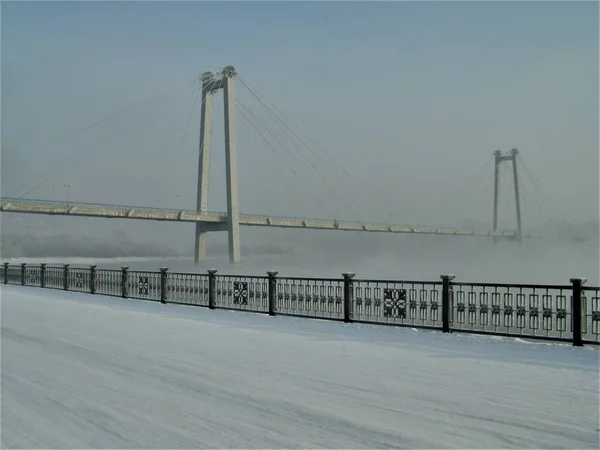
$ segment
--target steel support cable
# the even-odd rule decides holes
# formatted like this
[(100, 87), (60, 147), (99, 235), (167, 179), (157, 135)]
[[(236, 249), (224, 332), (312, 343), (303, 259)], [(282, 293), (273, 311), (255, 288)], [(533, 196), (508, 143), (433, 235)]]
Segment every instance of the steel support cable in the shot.
[[(515, 214), (515, 221), (516, 219), (516, 213), (515, 209), (516, 205), (516, 193), (514, 189), (514, 173), (512, 165), (507, 165), (507, 175), (503, 175), (507, 178), (506, 183), (511, 186), (510, 190), (513, 203), (510, 206), (511, 214)], [(523, 205), (531, 206), (535, 207), (540, 206), (537, 204), (533, 204), (528, 201), (527, 197), (529, 197), (529, 191), (525, 184), (520, 180), (518, 180), (519, 184), (520, 195), (520, 199)], [(524, 217), (523, 210), (521, 210), (521, 219), (525, 218)], [(523, 219), (522, 221), (522, 227), (525, 229)], [(506, 209), (510, 205), (506, 204)]]
[[(256, 121), (262, 125), (265, 130), (288, 152), (299, 164), (304, 164), (298, 157), (296, 153), (289, 149), (289, 147), (268, 127), (259, 119), (255, 116), (251, 109), (244, 104), (240, 101), (238, 101), (241, 106), (253, 117), (254, 117)], [(327, 183), (327, 179), (321, 175), (316, 167), (312, 162), (313, 161), (308, 161), (309, 165), (313, 168), (314, 172), (318, 175)], [(330, 193), (332, 193), (332, 195), (336, 195), (338, 193), (334, 193), (334, 188), (331, 186), (329, 186)]]
[[(37, 181), (32, 181), (25, 186), (22, 186), (18, 189), (27, 191), (17, 198), (22, 198), (35, 190), (48, 181), (52, 179), (59, 174), (63, 172), (60, 168), (58, 173), (51, 169), (52, 170), (47, 170), (36, 176), (38, 180), (42, 177), (45, 181), (37, 185), (33, 188), (29, 188)], [(88, 141), (86, 145), (103, 140), (108, 136), (114, 136), (114, 131), (119, 131), (125, 128), (123, 124), (112, 127), (108, 132), (109, 133), (95, 137)], [(72, 160), (82, 154), (86, 154), (93, 150), (92, 148), (81, 150), (77, 150), (64, 158), (63, 160), (69, 168), (73, 166)], [(96, 122), (94, 126), (109, 119), (106, 118), (101, 121)], [(79, 158), (74, 162), (77, 163), (83, 160), (83, 158)], [(48, 178), (43, 178), (49, 176), (51, 174), (55, 174)], [(145, 109), (151, 105), (146, 105)], [(93, 127), (89, 126), (88, 129)]]
[(263, 98), (266, 103), (267, 103), (280, 114), (283, 118), (287, 120), (290, 124), (295, 125), (299, 132), (305, 136), (307, 140), (313, 144), (317, 148), (325, 155), (331, 158), (334, 162), (348, 177), (353, 178), (360, 183), (360, 180), (353, 175), (349, 172), (341, 165), (337, 163), (337, 159), (324, 150), (318, 143), (311, 139), (309, 135), (302, 130), (299, 126), (294, 124), (288, 117), (271, 102), (262, 94), (255, 88), (244, 78), (240, 76), (240, 80), (245, 87), (256, 95)]
[[(470, 192), (474, 192), (474, 196), (468, 200), (471, 205), (476, 205), (480, 204), (491, 205), (493, 204), (493, 183), (485, 183), (484, 188), (473, 188), (481, 181), (482, 175), (486, 174), (487, 167), (493, 158), (493, 154), (485, 163), (476, 170), (472, 172), (474, 175), (469, 177), (469, 182), (462, 187), (458, 188), (452, 195), (447, 197), (445, 201), (447, 205), (452, 206), (450, 204), (450, 200), (456, 197), (465, 190), (469, 190)], [(490, 218), (492, 213), (492, 209), (490, 209)]]
[(535, 187), (539, 193), (541, 197), (543, 202), (546, 206), (549, 214), (558, 216), (562, 220), (572, 226), (576, 226), (570, 219), (563, 214), (559, 213), (556, 207), (544, 193), (543, 187), (531, 169), (523, 159), (518, 155), (518, 158)]
[[(267, 144), (267, 148), (279, 159), (283, 162), (283, 167), (288, 167), (288, 165), (279, 152), (273, 147), (271, 143), (259, 129), (253, 125), (250, 119), (242, 113), (240, 117), (242, 117), (256, 132), (263, 141)], [(277, 168), (277, 173), (283, 182), (284, 185), (294, 199), (297, 199), (296, 195), (283, 174), (283, 172), (278, 169)], [(298, 174), (294, 169), (290, 169), (295, 178), (300, 182), (302, 181), (301, 177)], [(317, 195), (317, 201), (322, 205), (320, 206), (326, 207), (322, 200)]]
[[(521, 193), (520, 198), (523, 205), (528, 207), (528, 211), (536, 213), (540, 213), (540, 217), (544, 218), (544, 213), (549, 211), (544, 208), (544, 204), (537, 201), (536, 196), (532, 195), (528, 185), (519, 178), (519, 189)], [(512, 179), (514, 179), (514, 174), (513, 169), (511, 165), (509, 165), (508, 170)], [(513, 187), (512, 192), (514, 201), (516, 202), (516, 194)], [(523, 210), (521, 213), (522, 218), (524, 217)], [(528, 229), (531, 233), (531, 224)], [(534, 217), (531, 213), (528, 217)], [(524, 223), (522, 223), (523, 228), (525, 228)]]
[[(540, 200), (537, 196), (533, 195), (530, 189), (530, 187), (525, 181), (527, 178), (523, 179), (519, 179), (519, 188), (523, 194), (521, 198), (524, 204), (531, 206), (543, 214), (551, 212), (548, 206), (545, 202)], [(513, 174), (513, 170), (511, 166), (509, 166), (510, 173)], [(534, 188), (535, 191), (535, 185)], [(533, 201), (530, 200), (533, 199)]]
[[(328, 156), (341, 171), (345, 173), (346, 176), (352, 179), (363, 188), (353, 192), (353, 190), (346, 182), (344, 177), (342, 177), (342, 184), (344, 184), (345, 188), (357, 198), (365, 198), (364, 204), (368, 205), (372, 204), (372, 199), (365, 194), (368, 190), (363, 182), (358, 178), (353, 175), (342, 165), (338, 163), (336, 158), (329, 154), (316, 142), (295, 124), (280, 110), (244, 78), (240, 76), (240, 80), (245, 87), (262, 103), (260, 97), (262, 97), (266, 103), (270, 104), (273, 108), (291, 124), (295, 126), (301, 134), (302, 134), (326, 156)], [(277, 116), (281, 123), (285, 125), (312, 153), (314, 153), (310, 146), (306, 145), (302, 139), (291, 129), (292, 128)], [(329, 167), (325, 161), (321, 160), (324, 166), (325, 166), (334, 173), (334, 171)], [(370, 213), (374, 216), (378, 216), (372, 209)], [(266, 109), (271, 109), (266, 105), (265, 105)], [(319, 158), (318, 155), (314, 154)]]
[[(252, 122), (251, 118), (249, 118), (243, 110), (240, 110), (240, 116), (243, 120), (246, 125), (255, 130), (255, 131), (267, 145), (268, 149), (279, 159), (280, 159), (286, 168), (289, 165), (282, 156), (262, 133)], [(293, 168), (289, 168), (296, 178), (301, 181), (301, 179), (297, 172)]]
[[(540, 211), (539, 212), (540, 219), (539, 220), (539, 225), (543, 226), (545, 224), (552, 218), (553, 214), (552, 208), (548, 204), (547, 202), (538, 195), (532, 195), (537, 193), (537, 189), (535, 185), (530, 187), (528, 184), (523, 183), (523, 185), (527, 191), (527, 195), (530, 196), (536, 200), (535, 202), (536, 212)], [(533, 191), (533, 194), (530, 192)], [(533, 183), (531, 179), (530, 181)]]
[[(540, 191), (539, 187), (535, 184), (534, 180), (530, 178), (530, 180), (532, 183), (534, 191), (537, 193), (543, 206), (543, 208), (547, 213), (551, 214), (553, 209), (553, 207), (548, 200)], [(530, 176), (529, 175), (526, 170), (526, 175)]]
[(143, 102), (147, 101), (154, 98), (160, 97), (172, 91), (182, 88), (187, 85), (190, 85), (190, 80), (174, 84), (167, 87), (152, 91), (141, 97), (127, 101), (115, 110), (109, 114), (104, 115), (100, 118), (88, 123), (77, 126), (73, 130), (54, 137), (47, 140), (45, 145), (51, 146), (71, 137), (80, 132), (86, 131), (115, 117), (131, 109), (136, 108)]
[[(269, 105), (267, 105), (248, 85), (247, 87), (242, 80), (242, 84), (248, 91), (259, 103), (262, 107), (274, 120), (281, 129), (286, 131), (283, 132), (293, 145), (300, 151), (301, 150), (296, 143), (293, 138), (294, 137), (300, 141), (302, 145), (308, 149), (319, 161), (320, 163), (332, 172), (333, 171), (324, 160), (297, 135), (286, 122), (281, 119), (272, 109)], [(293, 137), (289, 137), (291, 133)]]
[[(242, 123), (247, 133), (247, 140), (250, 150), (250, 155), (256, 156), (256, 152), (251, 138), (251, 134), (250, 130), (253, 129), (248, 123), (246, 118), (244, 116), (240, 123)], [(294, 203), (296, 200), (296, 194), (289, 186), (286, 179), (282, 175), (279, 169), (275, 171), (283, 183), (289, 194), (293, 199)]]
[(293, 167), (289, 167), (288, 168), (289, 164), (271, 143), (264, 135), (259, 128), (253, 124), (252, 119), (244, 110), (239, 110), (240, 116), (249, 127), (252, 128), (267, 145), (267, 147), (271, 152), (274, 155), (283, 163), (284, 167), (287, 167), (300, 182), (301, 178)]
[[(308, 163), (315, 173), (311, 173), (310, 168), (306, 168), (308, 173), (314, 178), (317, 183), (323, 181), (327, 190), (338, 203), (340, 203), (349, 210), (352, 216), (356, 219), (357, 216), (352, 207), (353, 206), (343, 205), (344, 201), (343, 197), (339, 193), (336, 189), (322, 173), (321, 174), (312, 161), (308, 160)], [(302, 166), (304, 163), (299, 159), (298, 155), (306, 157), (301, 150), (298, 154), (289, 148), (282, 140), (259, 119), (255, 116), (251, 110), (240, 102), (241, 105), (247, 110), (249, 114), (253, 116), (282, 147), (293, 158)], [(316, 193), (320, 201), (326, 209), (329, 207), (322, 202), (319, 192)], [(320, 176), (321, 180), (318, 180)]]
[[(331, 184), (330, 180), (325, 176), (319, 172), (318, 168), (311, 160), (307, 158), (300, 148), (295, 145), (298, 149), (300, 155), (307, 159), (309, 164), (317, 175), (322, 178), (322, 179), (327, 186), (330, 193), (334, 198), (337, 197), (343, 204), (344, 200), (343, 197), (338, 193), (335, 186)], [(302, 165), (302, 161), (300, 161), (294, 152), (290, 150), (284, 142), (283, 142), (263, 124), (263, 125), (276, 140)], [(343, 206), (348, 208), (355, 220), (360, 221), (354, 211), (353, 207), (347, 204)], [(272, 117), (272, 113), (266, 108), (262, 102), (258, 99), (260, 104)], [(254, 115), (251, 110), (248, 109), (250, 114)], [(242, 104), (243, 108), (246, 106)]]
[(552, 209), (551, 203), (545, 194), (543, 188), (541, 184), (528, 165), (518, 154), (517, 157), (521, 164), (524, 168), (526, 173), (530, 178), (535, 187), (539, 192), (541, 196), (543, 201), (547, 204), (550, 209)]
[[(344, 204), (344, 198), (338, 193), (334, 184), (332, 184), (328, 177), (320, 172), (318, 166), (313, 163), (304, 153), (290, 134), (294, 135), (307, 148), (316, 156), (325, 167), (327, 167), (327, 163), (322, 160), (315, 152), (300, 139), (288, 125), (284, 122), (258, 97), (246, 86), (245, 87), (250, 93), (259, 103), (271, 118), (274, 119), (275, 124), (280, 128), (285, 136), (298, 151), (298, 153), (306, 159), (317, 175), (321, 177), (329, 187), (330, 193)], [(361, 222), (351, 204), (347, 204), (343, 206), (348, 209), (351, 215), (355, 220)]]
[(479, 201), (482, 197), (481, 193), (486, 191), (482, 189), (474, 189), (475, 185), (479, 185), (483, 176), (485, 176), (487, 168), (494, 157), (493, 154), (480, 166), (469, 175), (466, 177), (467, 179), (461, 187), (459, 187), (449, 194), (444, 196), (442, 200), (435, 203), (435, 206), (431, 209), (434, 211), (441, 211), (445, 212), (457, 205), (454, 204), (455, 200), (459, 200), (463, 193), (468, 192), (478, 192), (477, 200)]
[(525, 170), (525, 172), (531, 181), (534, 186), (534, 188), (538, 191), (543, 202), (548, 209), (548, 210), (552, 210), (553, 206), (550, 201), (545, 194), (540, 182), (535, 176), (530, 168), (523, 159), (520, 158), (520, 155), (517, 155), (518, 159)]
[[(36, 190), (48, 182), (51, 181), (64, 172), (87, 158), (92, 150), (96, 148), (89, 147), (81, 154), (79, 158), (73, 159), (75, 156), (71, 156), (68, 163), (64, 166), (59, 169), (52, 172), (46, 171), (44, 175), (46, 177), (32, 187), (27, 189), (26, 192), (15, 198), (21, 199), (28, 195), (32, 192)], [(109, 135), (103, 135), (88, 142), (88, 144), (96, 143), (105, 139)], [(115, 127), (112, 131), (113, 133), (122, 130), (126, 128), (125, 124)]]
[[(302, 178), (295, 169), (293, 169), (276, 148), (272, 145), (270, 141), (263, 133), (260, 129), (253, 124), (251, 119), (247, 116), (245, 112), (240, 111), (241, 117), (249, 123), (251, 127), (255, 130), (261, 139), (267, 144), (267, 148), (283, 163), (283, 168), (288, 168), (293, 174), (297, 180), (301, 183), (303, 182)], [(294, 192), (283, 175), (279, 169), (277, 172), (286, 187), (290, 192)], [(319, 204), (324, 207), (327, 207), (317, 193), (316, 197)], [(310, 190), (313, 191), (313, 186), (309, 183)], [(291, 194), (294, 196), (296, 194)]]
[[(199, 85), (195, 85), (192, 95), (194, 96), (190, 112), (189, 113), (188, 118), (183, 127), (181, 133), (176, 134), (180, 134), (180, 138), (177, 144), (173, 148), (177, 151), (181, 149), (188, 129), (192, 119), (199, 100), (201, 91), (197, 91)], [(166, 150), (166, 148), (161, 148), (161, 152)], [(201, 103), (201, 107), (204, 103), (204, 98)]]
[[(24, 193), (17, 197), (19, 200), (23, 198), (63, 173), (72, 167), (86, 159), (96, 147), (87, 147), (87, 146), (101, 141), (109, 137), (114, 137), (116, 132), (126, 128), (130, 128), (143, 122), (148, 118), (146, 117), (141, 120), (137, 121), (134, 125), (121, 123), (121, 124), (114, 127), (104, 134), (96, 137), (88, 141), (85, 149), (76, 151), (68, 157), (64, 159), (68, 160), (65, 165), (56, 170), (45, 171), (38, 179), (42, 177), (42, 181), (37, 183), (32, 187), (28, 187)], [(30, 186), (34, 183), (33, 181)]]
[[(196, 85), (192, 93), (193, 98), (193, 102), (188, 117), (183, 126), (180, 134), (180, 138), (177, 144), (173, 147), (176, 151), (181, 149), (188, 129), (198, 104), (199, 99), (201, 96), (201, 89), (199, 89), (199, 85)], [(202, 107), (206, 99), (204, 98), (200, 103), (200, 107)]]
[[(254, 126), (251, 119), (247, 116), (244, 110), (239, 110), (240, 114), (240, 117), (247, 121), (250, 125), (257, 133), (263, 140), (267, 145), (267, 146), (273, 153), (278, 158), (282, 161), (284, 166), (289, 168), (289, 169), (300, 182), (302, 182), (302, 178), (301, 178), (293, 167), (288, 167), (289, 164), (271, 143), (263, 134), (258, 127)], [(317, 199), (322, 206), (326, 207), (321, 198), (317, 194)], [(287, 184), (284, 180), (284, 182), (288, 188)], [(313, 186), (309, 184), (309, 186)]]
[[(259, 103), (266, 112), (272, 117), (279, 127), (283, 130), (285, 135), (296, 148), (300, 151), (302, 150), (293, 138), (295, 138), (318, 159), (319, 163), (327, 169), (334, 175), (335, 171), (295, 132), (288, 123), (281, 119), (277, 113), (278, 112), (283, 115), (275, 106), (276, 112), (257, 95), (249, 84), (243, 80), (241, 80), (243, 85), (248, 91)], [(347, 190), (352, 192), (352, 188), (346, 183), (343, 177), (341, 182)], [(312, 162), (311, 163), (316, 170), (318, 170)]]
[[(283, 149), (287, 151), (288, 154), (292, 156), (298, 163), (302, 165), (303, 163), (298, 157), (295, 152), (291, 151), (290, 150), (285, 143), (282, 142), (263, 122), (255, 116), (249, 108), (239, 100), (236, 100), (241, 107), (259, 124), (281, 145)], [(329, 188), (330, 193), (335, 196), (335, 193)], [(314, 175), (315, 180), (319, 181)]]
[(490, 183), (485, 185), (487, 186), (481, 189), (476, 189), (474, 197), (471, 198), (469, 202), (471, 207), (475, 205), (479, 205), (481, 204), (490, 206), (489, 212), (490, 216), (490, 224), (491, 222), (491, 218), (493, 210), (492, 211), (493, 199), (493, 185)]
[[(263, 106), (279, 123), (285, 127), (312, 153), (317, 157), (322, 164), (334, 174), (335, 172), (321, 157), (294, 132), (289, 125), (276, 114), (269, 106), (269, 105), (282, 116), (291, 124), (294, 124), (286, 115), (274, 105), (263, 95), (246, 80), (240, 76), (240, 81), (248, 90)], [(351, 178), (364, 188), (354, 191), (346, 182), (345, 177), (341, 178), (341, 182), (344, 186), (346, 190), (350, 192), (356, 198), (364, 198), (364, 205), (372, 205), (372, 199), (365, 195), (367, 190), (364, 184), (360, 180), (345, 169), (345, 167), (338, 163), (336, 158), (329, 154), (317, 143), (313, 140), (303, 131), (296, 125), (296, 127), (299, 131), (302, 134), (325, 155), (331, 158), (336, 166), (344, 172), (347, 177)], [(375, 217), (379, 215), (371, 210), (371, 215)], [(356, 214), (352, 214), (356, 221)], [(266, 106), (265, 102), (270, 104)], [(264, 99), (263, 101), (260, 97)]]
[[(44, 171), (36, 176), (34, 180), (31, 181), (26, 184), (20, 186), (17, 190), (20, 191), (24, 191), (29, 190), (31, 186), (38, 182), (36, 180), (42, 179), (50, 174), (54, 173), (55, 169), (50, 169)], [(90, 150), (80, 150), (80, 149), (63, 159), (68, 164), (76, 157), (85, 152)], [(108, 135), (107, 134), (92, 138), (87, 141), (82, 145), (85, 145), (105, 139)], [(115, 131), (123, 130), (124, 126), (122, 125), (118, 125), (113, 127), (110, 131), (112, 136)]]

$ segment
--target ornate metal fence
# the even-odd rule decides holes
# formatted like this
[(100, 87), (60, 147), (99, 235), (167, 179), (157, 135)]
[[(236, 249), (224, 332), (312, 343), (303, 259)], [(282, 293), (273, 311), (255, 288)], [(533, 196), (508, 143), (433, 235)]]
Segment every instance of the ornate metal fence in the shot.
[(79, 292), (90, 292), (90, 272), (91, 272), (89, 268), (72, 268), (66, 267), (67, 275), (67, 290)]
[(56, 289), (64, 289), (65, 269), (63, 266), (49, 266), (45, 268), (44, 279), (44, 287)]
[(581, 324), (582, 328), (583, 342), (600, 343), (600, 287), (582, 287), (582, 319)]
[(573, 338), (571, 299), (572, 286), (568, 285), (545, 286), (535, 285), (517, 285), (474, 283), (452, 283), (452, 326), (454, 330), (526, 337), (539, 337), (565, 340)]
[(216, 269), (204, 274), (170, 273), (163, 267), (159, 272), (131, 271), (126, 267), (116, 270), (64, 266), (28, 265), (11, 265), (5, 262), (0, 278), (4, 284), (31, 286), (197, 306), (322, 319), (436, 329), (446, 332), (463, 332), (572, 342), (578, 346), (585, 343), (600, 344), (600, 286), (585, 286), (585, 279), (572, 278), (570, 284), (548, 285), (456, 282), (453, 275), (443, 275), (440, 281), (404, 281), (355, 279), (352, 273), (343, 274), (343, 278), (312, 278), (278, 277), (276, 272), (268, 272), (266, 276), (247, 276), (217, 275)]
[(22, 266), (23, 275), (25, 279), (23, 280), (25, 285), (32, 286), (43, 287), (42, 282), (42, 274), (43, 266), (39, 265), (30, 265), (26, 266)]
[(257, 276), (236, 276), (224, 275), (215, 277), (214, 308), (220, 308), (242, 310), (265, 313), (269, 312), (268, 303), (268, 278)]
[(343, 280), (338, 279), (316, 278), (311, 279), (292, 277), (281, 277), (276, 280), (276, 314), (328, 319), (344, 320), (344, 305)]
[(442, 282), (410, 281), (369, 280), (353, 280), (352, 319), (356, 321), (368, 323), (398, 325), (427, 328), (442, 328)]
[(122, 271), (116, 270), (99, 269), (95, 271), (95, 293), (112, 296), (123, 296)]
[(22, 275), (20, 266), (10, 266), (7, 264), (5, 264), (5, 274), (4, 278), (5, 280), (5, 284), (16, 284), (20, 285), (22, 282)]
[(152, 272), (130, 271), (125, 272), (126, 284), (125, 282), (126, 290), (124, 296), (137, 299), (161, 301), (161, 273)]
[(209, 275), (201, 274), (169, 273), (167, 277), (166, 291), (166, 295), (170, 303), (176, 303), (197, 306), (209, 306)]

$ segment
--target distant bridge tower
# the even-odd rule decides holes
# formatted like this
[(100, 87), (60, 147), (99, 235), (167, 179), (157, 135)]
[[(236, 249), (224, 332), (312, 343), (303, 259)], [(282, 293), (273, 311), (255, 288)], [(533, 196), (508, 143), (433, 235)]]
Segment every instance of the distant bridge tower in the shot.
[[(500, 179), (499, 179), (501, 163), (505, 161), (509, 161), (512, 162), (512, 168), (516, 210), (517, 230), (516, 237), (522, 245), (523, 238), (521, 216), (520, 199), (518, 178), (517, 165), (517, 159), (518, 151), (515, 147), (510, 153), (503, 154), (499, 149), (494, 152), (495, 159), (494, 172), (494, 194), (493, 217), (493, 231), (496, 232), (498, 225), (498, 207), (499, 201)], [(493, 238), (496, 242), (496, 237)]]
[(231, 263), (240, 263), (239, 213), (237, 160), (235, 125), (235, 104), (234, 79), (236, 74), (234, 66), (227, 66), (219, 73), (206, 72), (201, 76), (202, 86), (202, 101), (200, 135), (197, 198), (197, 212), (203, 212), (208, 210), (210, 169), (211, 133), (212, 111), (212, 95), (222, 89), (224, 97), (224, 120), (226, 163), (227, 207), (227, 223), (196, 223), (195, 242), (195, 262), (197, 263), (205, 259), (206, 253), (206, 236), (208, 232), (217, 231), (228, 231), (229, 259)]

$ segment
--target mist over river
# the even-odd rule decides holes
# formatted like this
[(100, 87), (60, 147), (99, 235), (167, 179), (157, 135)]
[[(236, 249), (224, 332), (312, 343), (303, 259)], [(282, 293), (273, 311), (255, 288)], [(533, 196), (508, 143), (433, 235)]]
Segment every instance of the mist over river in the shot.
[(104, 268), (119, 268), (126, 265), (133, 270), (158, 271), (160, 267), (168, 267), (171, 272), (203, 272), (213, 268), (224, 274), (264, 275), (268, 270), (276, 270), (283, 276), (316, 277), (340, 277), (343, 272), (355, 272), (357, 278), (409, 280), (437, 280), (443, 274), (455, 274), (458, 281), (557, 284), (568, 284), (571, 277), (586, 277), (589, 285), (600, 283), (598, 241), (578, 242), (553, 241), (526, 239), (522, 248), (515, 242), (506, 241), (493, 244), (491, 239), (431, 236), (395, 236), (390, 239), (384, 239), (372, 246), (354, 245), (350, 242), (335, 245), (282, 247), (282, 251), (258, 254), (251, 250), (243, 251), (241, 264), (231, 265), (221, 247), (219, 254), (209, 252), (207, 259), (196, 266), (192, 257), (93, 258), (43, 257), (15, 258), (9, 262), (52, 263), (68, 262), (74, 266), (85, 266), (92, 263)]

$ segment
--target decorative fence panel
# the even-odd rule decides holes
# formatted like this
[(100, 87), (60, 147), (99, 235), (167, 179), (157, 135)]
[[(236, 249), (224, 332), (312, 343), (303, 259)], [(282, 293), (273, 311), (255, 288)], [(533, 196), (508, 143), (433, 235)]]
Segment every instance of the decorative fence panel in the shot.
[(49, 288), (58, 289), (64, 289), (64, 266), (47, 266), (45, 269), (44, 279), (45, 283), (45, 287)]
[(257, 276), (235, 276), (225, 275), (216, 277), (215, 286), (215, 299), (214, 306), (217, 308), (222, 308), (251, 311), (256, 312), (268, 312), (268, 278)]
[(166, 302), (173, 303), (184, 304), (198, 306), (209, 306), (209, 276), (205, 274), (168, 273), (166, 289), (167, 295)]
[(161, 272), (157, 272), (127, 271), (127, 297), (131, 298), (147, 300), (160, 301), (161, 299)]
[(276, 314), (342, 320), (344, 316), (343, 303), (344, 303), (343, 292), (343, 280), (337, 279), (283, 277), (277, 278), (276, 287)]
[(7, 272), (7, 284), (21, 285), (22, 279), (21, 266), (9, 266)]
[(68, 277), (67, 282), (68, 290), (72, 291), (81, 292), (91, 292), (90, 283), (90, 272), (91, 272), (89, 268), (68, 268)]
[(122, 296), (123, 291), (122, 288), (122, 271), (116, 270), (100, 269), (96, 271), (96, 293), (113, 296)]
[(25, 282), (24, 284), (28, 286), (42, 287), (42, 265), (27, 265), (24, 269)]
[(600, 287), (584, 287), (582, 294), (582, 333), (584, 341), (590, 343), (600, 343)]
[(544, 286), (534, 285), (516, 285), (481, 283), (452, 283), (451, 294), (452, 328), (456, 330), (526, 337), (539, 337), (564, 340), (572, 339), (571, 310), (571, 285)]
[(352, 320), (369, 323), (411, 326), (411, 327), (442, 328), (442, 282), (367, 280), (354, 280), (352, 284)]

